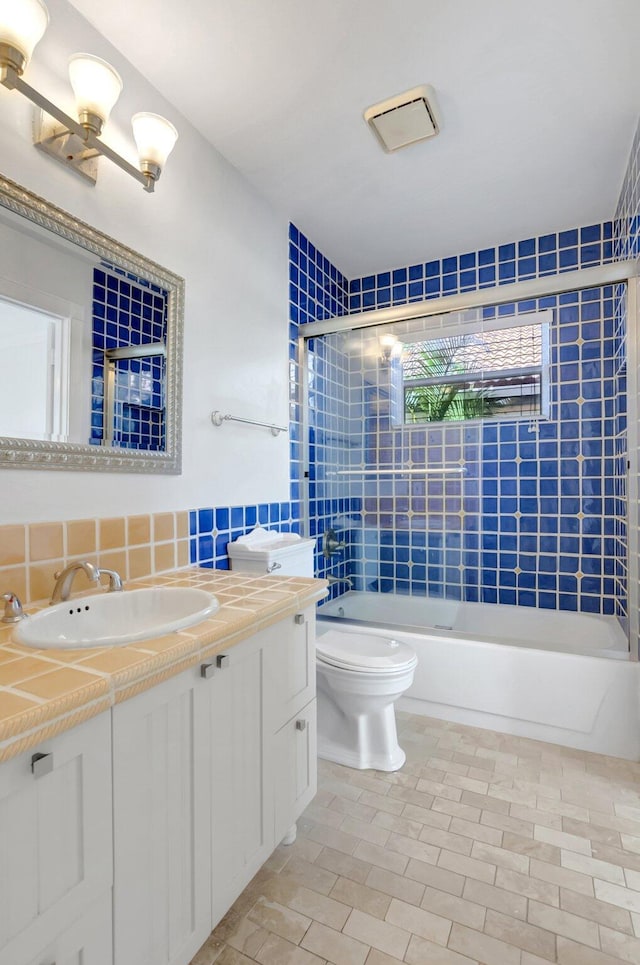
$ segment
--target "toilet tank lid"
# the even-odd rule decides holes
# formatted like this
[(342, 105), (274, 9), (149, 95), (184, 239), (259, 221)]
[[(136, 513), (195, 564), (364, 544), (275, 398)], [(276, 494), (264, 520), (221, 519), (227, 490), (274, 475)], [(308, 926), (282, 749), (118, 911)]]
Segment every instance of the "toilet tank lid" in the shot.
[(230, 556), (248, 557), (254, 554), (262, 554), (289, 549), (294, 550), (299, 549), (315, 542), (313, 539), (303, 538), (299, 534), (290, 532), (283, 532), (267, 529), (257, 525), (251, 532), (234, 540), (228, 544), (228, 551)]
[(318, 656), (327, 662), (337, 666), (380, 670), (399, 670), (414, 665), (417, 661), (416, 654), (410, 646), (392, 638), (359, 632), (330, 631), (318, 637), (316, 647)]

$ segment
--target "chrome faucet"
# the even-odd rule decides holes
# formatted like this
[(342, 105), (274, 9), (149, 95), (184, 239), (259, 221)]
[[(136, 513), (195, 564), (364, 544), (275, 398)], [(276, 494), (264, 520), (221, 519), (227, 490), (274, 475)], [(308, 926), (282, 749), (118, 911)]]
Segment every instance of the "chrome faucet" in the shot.
[(75, 561), (54, 575), (56, 580), (50, 603), (51, 605), (68, 600), (70, 594), (73, 581), (77, 572), (81, 569), (89, 579), (97, 585), (99, 584), (100, 572), (94, 565), (86, 561)]
[(109, 576), (109, 581), (108, 592), (123, 591), (123, 586), (121, 576), (116, 571), (104, 568), (99, 570), (98, 575), (100, 579), (104, 576)]
[(343, 582), (347, 584), (350, 589), (353, 589), (353, 583), (351, 577), (337, 577), (333, 575), (327, 575), (327, 581), (330, 586)]
[(19, 622), (27, 616), (23, 611), (22, 605), (20, 600), (14, 592), (9, 592), (2, 595), (2, 599), (4, 602), (4, 614), (0, 622), (11, 624), (15, 624)]

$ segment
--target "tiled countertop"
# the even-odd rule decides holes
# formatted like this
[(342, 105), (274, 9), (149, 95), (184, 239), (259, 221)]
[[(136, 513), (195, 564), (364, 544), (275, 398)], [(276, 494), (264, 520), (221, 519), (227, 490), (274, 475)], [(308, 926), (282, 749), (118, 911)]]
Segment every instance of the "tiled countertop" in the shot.
[(221, 607), (212, 617), (184, 630), (124, 646), (74, 650), (37, 650), (11, 642), (13, 627), (0, 625), (0, 761), (6, 760), (142, 691), (195, 664), (201, 659), (234, 645), (257, 631), (301, 610), (326, 595), (325, 581), (296, 577), (261, 577), (193, 567), (128, 583), (127, 588), (162, 585), (199, 587), (215, 593)]

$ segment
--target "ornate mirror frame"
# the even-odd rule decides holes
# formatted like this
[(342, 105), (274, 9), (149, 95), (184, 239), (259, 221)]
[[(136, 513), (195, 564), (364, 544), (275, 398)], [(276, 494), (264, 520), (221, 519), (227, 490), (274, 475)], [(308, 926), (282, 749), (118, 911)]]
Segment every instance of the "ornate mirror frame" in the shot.
[(168, 293), (166, 358), (165, 431), (166, 448), (164, 452), (120, 449), (67, 442), (54, 442), (0, 436), (0, 468), (39, 469), (168, 474), (179, 474), (181, 470), (182, 426), (182, 378), (183, 356), (184, 283), (183, 279), (8, 179), (0, 175), (0, 205), (111, 263), (165, 289)]

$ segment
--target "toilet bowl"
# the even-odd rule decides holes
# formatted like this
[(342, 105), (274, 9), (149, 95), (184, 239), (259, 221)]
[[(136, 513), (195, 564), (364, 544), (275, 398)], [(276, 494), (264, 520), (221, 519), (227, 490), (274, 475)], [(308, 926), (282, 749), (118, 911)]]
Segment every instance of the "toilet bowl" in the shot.
[(394, 702), (412, 685), (417, 658), (410, 647), (393, 639), (360, 632), (330, 631), (318, 637), (316, 648), (318, 715), (318, 757), (354, 768), (393, 771), (402, 767), (406, 758), (397, 741)]

